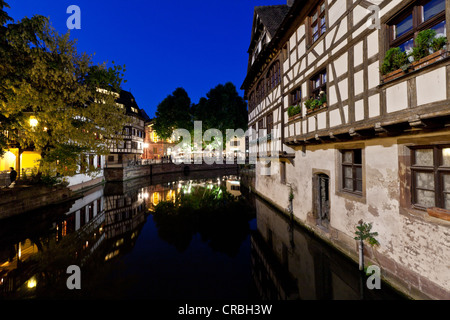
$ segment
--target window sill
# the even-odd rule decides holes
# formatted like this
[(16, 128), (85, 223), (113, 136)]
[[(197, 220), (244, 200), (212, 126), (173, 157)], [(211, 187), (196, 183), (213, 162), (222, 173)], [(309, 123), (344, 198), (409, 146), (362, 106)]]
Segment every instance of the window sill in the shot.
[(444, 60), (449, 57), (449, 53), (446, 49), (442, 49), (421, 59), (418, 61), (412, 62), (410, 66), (406, 70), (400, 69), (396, 70), (382, 76), (381, 83), (382, 85), (403, 77), (408, 75), (416, 71), (422, 70), (424, 68), (434, 64), (440, 61)]
[[(444, 226), (446, 227), (450, 227), (450, 221), (433, 216), (428, 213), (426, 209), (418, 208), (413, 206), (409, 208), (401, 207), (400, 208), (400, 214), (411, 218), (412, 217), (421, 221), (428, 223)], [(448, 212), (450, 211), (445, 210)]]
[(427, 208), (427, 212), (429, 216), (437, 218), (443, 220), (450, 221), (450, 211), (445, 209), (433, 207), (434, 208)]
[(297, 114), (296, 114), (292, 116), (288, 117), (288, 122), (291, 122), (295, 120), (303, 118), (301, 113)]
[(356, 201), (362, 203), (362, 204), (366, 204), (366, 198), (364, 194), (365, 193), (355, 193), (351, 192), (341, 189), (342, 190), (337, 190), (335, 193), (336, 195), (347, 199), (352, 201)]
[(309, 115), (313, 114), (319, 111), (323, 110), (327, 108), (327, 103), (325, 103), (321, 106), (317, 107), (313, 109), (307, 109), (306, 114)]

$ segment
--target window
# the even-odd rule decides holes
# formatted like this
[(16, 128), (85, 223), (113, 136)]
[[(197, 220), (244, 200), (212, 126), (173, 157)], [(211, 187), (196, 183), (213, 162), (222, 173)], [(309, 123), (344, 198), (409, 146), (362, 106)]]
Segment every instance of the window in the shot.
[(311, 79), (311, 93), (312, 97), (316, 98), (316, 99), (320, 97), (320, 93), (322, 92), (326, 92), (327, 74), (325, 69)]
[(288, 59), (289, 55), (289, 51), (288, 47), (289, 49), (288, 43), (284, 45), (282, 49), (283, 62), (284, 61), (286, 61)]
[(345, 191), (358, 194), (362, 194), (362, 149), (355, 149), (353, 150), (341, 150), (342, 160), (341, 162), (342, 166), (342, 187), (343, 191)]
[(265, 89), (264, 80), (262, 80), (258, 83), (256, 91), (256, 97), (257, 103), (260, 103), (265, 97)]
[(405, 53), (410, 53), (414, 45), (415, 38), (420, 31), (427, 29), (435, 29), (437, 37), (442, 36), (446, 37), (445, 5), (445, 0), (429, 0), (427, 1), (416, 1), (413, 6), (409, 7), (405, 10), (389, 24), (390, 36), (390, 47), (400, 47)]
[(273, 113), (271, 113), (267, 116), (266, 120), (267, 126), (267, 134), (270, 134), (273, 127)]
[(255, 108), (256, 106), (255, 93), (254, 91), (250, 94), (249, 99), (248, 105), (249, 113), (253, 111)]
[(262, 119), (258, 121), (258, 130), (264, 129), (265, 128), (264, 125), (263, 119)]
[(326, 18), (325, 1), (322, 1), (313, 11), (310, 16), (310, 23), (311, 37), (312, 43), (316, 42), (319, 38), (320, 36), (326, 32)]
[(411, 175), (412, 181), (411, 185), (412, 197), (412, 204), (417, 207), (423, 209), (431, 207), (438, 207), (450, 210), (450, 146), (433, 146), (429, 147), (419, 147), (411, 148)]
[(291, 106), (295, 106), (300, 104), (301, 102), (301, 89), (299, 86), (298, 88), (293, 90), (290, 94), (290, 100)]
[(281, 74), (280, 65), (279, 61), (277, 61), (270, 67), (267, 78), (267, 83), (268, 91), (272, 90), (273, 89), (280, 84), (281, 80)]

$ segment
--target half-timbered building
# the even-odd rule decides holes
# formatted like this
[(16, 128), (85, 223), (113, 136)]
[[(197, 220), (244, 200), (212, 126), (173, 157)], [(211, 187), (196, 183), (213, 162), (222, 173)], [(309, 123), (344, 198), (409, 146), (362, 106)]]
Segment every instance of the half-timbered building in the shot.
[[(249, 104), (249, 127), (258, 132), (250, 138), (250, 150), (257, 155), (255, 187), (257, 193), (285, 212), (292, 199), (293, 218), (349, 256), (357, 260), (357, 243), (354, 239), (357, 224), (361, 221), (372, 224), (380, 245), (372, 249), (366, 246), (368, 259), (381, 267), (382, 276), (394, 286), (415, 298), (449, 299), (450, 292), (450, 61), (447, 49), (448, 30), (446, 22), (450, 17), (450, 0), (373, 0), (328, 0), (318, 1), (296, 0), (291, 5), (255, 7), (247, 75), (242, 86)], [(428, 45), (420, 56), (421, 43)]]

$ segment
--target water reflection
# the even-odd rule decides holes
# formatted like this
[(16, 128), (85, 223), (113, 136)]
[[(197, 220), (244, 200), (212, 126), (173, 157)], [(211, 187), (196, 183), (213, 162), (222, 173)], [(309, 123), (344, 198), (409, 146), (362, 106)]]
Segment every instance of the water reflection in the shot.
[[(0, 298), (14, 299), (33, 298), (106, 298), (187, 299), (263, 299), (284, 300), (307, 299), (366, 299), (398, 298), (395, 294), (387, 290), (361, 290), (361, 283), (356, 265), (313, 238), (265, 203), (250, 194), (241, 185), (237, 172), (193, 172), (188, 175), (159, 176), (152, 179), (137, 179), (121, 183), (110, 183), (90, 191), (77, 200), (28, 213), (13, 219), (0, 221)], [(82, 290), (67, 290), (67, 269), (71, 265), (81, 266)]]
[(355, 263), (320, 241), (298, 226), (293, 224), (291, 220), (282, 215), (276, 210), (260, 199), (256, 198), (255, 203), (257, 215), (257, 230), (252, 233), (251, 240), (251, 252), (253, 277), (261, 298), (269, 300), (349, 300), (372, 299), (404, 299), (399, 294), (383, 283), (381, 290), (370, 290), (366, 288), (366, 280), (361, 276)]

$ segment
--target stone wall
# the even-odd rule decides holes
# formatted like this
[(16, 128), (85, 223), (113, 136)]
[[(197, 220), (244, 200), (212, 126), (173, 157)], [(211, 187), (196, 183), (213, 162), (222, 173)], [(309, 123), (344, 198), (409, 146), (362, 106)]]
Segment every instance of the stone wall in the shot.
[[(257, 163), (256, 172), (256, 192), (285, 213), (289, 202), (289, 187), (294, 190), (294, 216), (297, 221), (353, 259), (358, 262), (357, 244), (354, 238), (357, 224), (360, 219), (373, 224), (373, 231), (378, 231), (380, 246), (373, 250), (366, 245), (367, 262), (380, 265), (384, 278), (394, 286), (410, 296), (419, 299), (450, 299), (450, 222), (429, 216), (424, 212), (403, 207), (401, 201), (401, 151), (403, 147), (398, 138), (385, 138), (362, 142), (313, 146), (295, 151), (295, 158), (286, 168), (286, 183), (282, 183), (280, 176), (276, 169), (277, 163), (272, 163), (273, 175), (262, 175), (263, 165)], [(363, 149), (363, 174), (364, 180), (363, 193), (360, 197), (343, 192), (340, 188), (341, 170), (339, 166), (339, 148), (357, 148)], [(330, 222), (327, 228), (318, 226), (315, 210), (316, 202), (314, 179), (317, 174), (325, 174), (329, 176), (329, 192)], [(415, 142), (420, 137), (414, 136)], [(439, 142), (443, 137), (436, 137)]]
[(76, 195), (69, 189), (62, 186), (49, 187), (41, 186), (34, 186), (32, 187), (18, 187), (11, 189), (4, 189), (0, 190), (0, 219), (3, 219), (11, 217), (39, 208), (65, 201), (68, 201)]

